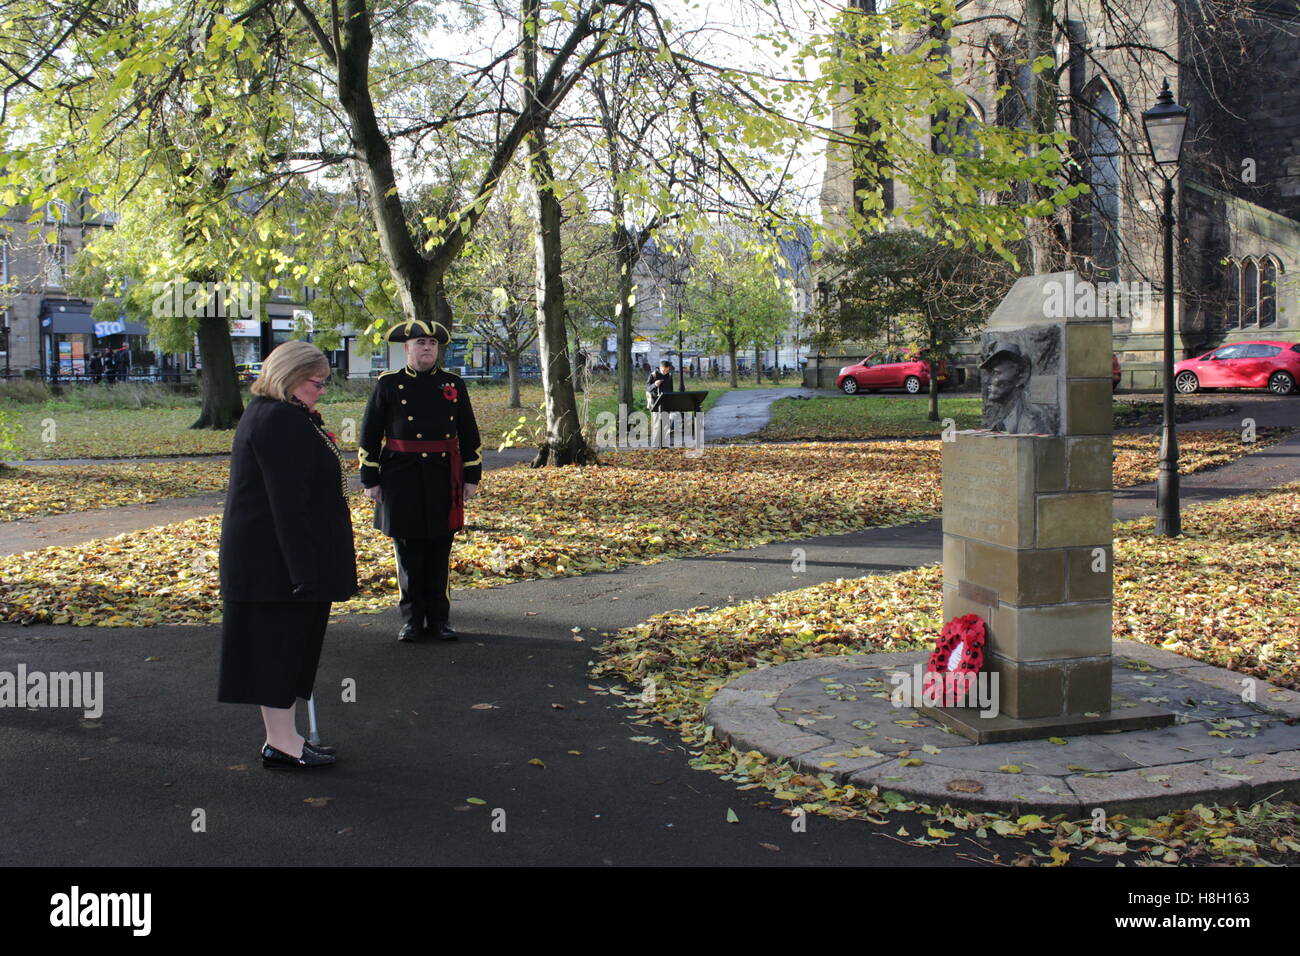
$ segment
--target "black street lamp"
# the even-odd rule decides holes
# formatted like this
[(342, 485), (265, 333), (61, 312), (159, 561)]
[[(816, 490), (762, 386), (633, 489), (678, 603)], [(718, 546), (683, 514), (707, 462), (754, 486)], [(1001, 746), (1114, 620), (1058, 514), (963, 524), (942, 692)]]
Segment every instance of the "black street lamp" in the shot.
[(1173, 178), (1177, 173), (1189, 111), (1187, 107), (1176, 104), (1166, 77), (1155, 106), (1141, 115), (1152, 155), (1164, 182), (1163, 199), (1164, 336), (1163, 389), (1163, 418), (1157, 489), (1156, 532), (1173, 538), (1181, 534), (1177, 440), (1174, 407), (1174, 306), (1173, 207), (1174, 191)]
[(673, 277), (671, 281), (674, 288), (677, 308), (678, 352), (679, 391), (685, 391), (684, 374), (684, 343), (683, 320), (683, 303), (685, 279), (679, 275)]

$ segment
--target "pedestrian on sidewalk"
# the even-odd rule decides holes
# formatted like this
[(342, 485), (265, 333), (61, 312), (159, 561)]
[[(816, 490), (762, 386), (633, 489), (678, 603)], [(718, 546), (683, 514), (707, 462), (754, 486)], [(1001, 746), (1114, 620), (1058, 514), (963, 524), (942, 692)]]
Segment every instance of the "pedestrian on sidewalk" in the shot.
[(435, 321), (408, 320), (389, 330), (388, 341), (402, 343), (407, 357), (406, 366), (379, 375), (364, 413), (358, 452), (364, 493), (376, 504), (374, 527), (394, 539), (400, 594), (399, 609), (403, 622), (397, 638), (404, 643), (434, 636), (455, 641), (457, 634), (450, 624), (449, 562), (455, 533), (464, 527), (464, 504), (475, 495), (482, 471), (481, 439), (464, 380), (438, 366), (440, 348), (450, 341), (449, 329)]
[(326, 356), (312, 344), (296, 340), (281, 344), (268, 356), (234, 436), (220, 547), (220, 578), (223, 601), (222, 645), (218, 697), (219, 701), (260, 705), (267, 736), (260, 755), (267, 769), (307, 769), (335, 763), (334, 749), (307, 743), (296, 728), (296, 698), (311, 699), (331, 602), (348, 599), (358, 590), (345, 461), (315, 408), (330, 372)]

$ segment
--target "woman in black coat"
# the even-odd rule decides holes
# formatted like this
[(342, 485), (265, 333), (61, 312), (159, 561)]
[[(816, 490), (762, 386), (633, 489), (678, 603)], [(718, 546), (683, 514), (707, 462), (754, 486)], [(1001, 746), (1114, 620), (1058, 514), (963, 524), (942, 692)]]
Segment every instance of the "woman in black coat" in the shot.
[(242, 416), (233, 441), (229, 489), (223, 519), (220, 558), (223, 627), (218, 699), (224, 702), (260, 704), (266, 732), (262, 766), (272, 769), (300, 769), (333, 764), (333, 750), (308, 744), (296, 729), (296, 698), (310, 699), (331, 602), (347, 599), (357, 591), (354, 547), (343, 458), (315, 410), (330, 370), (323, 352), (305, 341), (283, 342), (269, 355), (252, 390), (255, 395)]

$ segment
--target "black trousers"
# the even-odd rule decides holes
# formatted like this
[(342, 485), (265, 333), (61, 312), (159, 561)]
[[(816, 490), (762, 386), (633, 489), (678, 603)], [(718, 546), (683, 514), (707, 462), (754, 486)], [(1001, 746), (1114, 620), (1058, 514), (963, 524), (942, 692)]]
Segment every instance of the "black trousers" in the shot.
[(449, 560), (455, 533), (435, 538), (394, 538), (400, 593), (399, 609), (403, 622), (421, 628), (448, 621), (450, 612), (449, 581)]

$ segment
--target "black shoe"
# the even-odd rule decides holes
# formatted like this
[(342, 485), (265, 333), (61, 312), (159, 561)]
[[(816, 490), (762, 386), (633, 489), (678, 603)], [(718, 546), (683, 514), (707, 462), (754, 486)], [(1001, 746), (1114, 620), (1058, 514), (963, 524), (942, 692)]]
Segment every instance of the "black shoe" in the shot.
[(448, 621), (442, 621), (438, 622), (433, 622), (430, 627), (429, 632), (444, 641), (454, 641), (458, 639), (458, 634), (450, 625)]
[(269, 745), (265, 745), (261, 753), (263, 768), (268, 769), (300, 770), (333, 765), (337, 761), (335, 756), (314, 751), (309, 745), (304, 744), (302, 755), (298, 759)]
[[(308, 740), (304, 739), (303, 746), (305, 750), (309, 748), (316, 753), (331, 756), (336, 756), (336, 747), (319, 744), (313, 744)], [(264, 744), (264, 747), (268, 745)]]
[(427, 632), (413, 623), (408, 623), (403, 625), (398, 634), (397, 639), (402, 642), (417, 642), (427, 636)]

